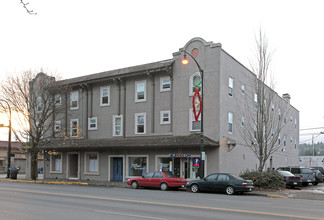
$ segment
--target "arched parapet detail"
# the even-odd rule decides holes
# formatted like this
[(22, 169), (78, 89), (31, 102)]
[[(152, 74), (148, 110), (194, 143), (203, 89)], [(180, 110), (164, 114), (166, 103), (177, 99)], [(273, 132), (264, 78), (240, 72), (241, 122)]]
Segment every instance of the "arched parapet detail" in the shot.
[(185, 44), (185, 46), (181, 48), (179, 48), (179, 51), (174, 53), (173, 52), (173, 56), (175, 56), (179, 55), (182, 51), (187, 49), (189, 46), (190, 45), (195, 42), (199, 42), (205, 46), (206, 47), (212, 47), (210, 48), (217, 47), (222, 47), (221, 43), (215, 43), (212, 41), (208, 41), (210, 42), (205, 41), (203, 38), (199, 37), (194, 37), (196, 38), (193, 38)]

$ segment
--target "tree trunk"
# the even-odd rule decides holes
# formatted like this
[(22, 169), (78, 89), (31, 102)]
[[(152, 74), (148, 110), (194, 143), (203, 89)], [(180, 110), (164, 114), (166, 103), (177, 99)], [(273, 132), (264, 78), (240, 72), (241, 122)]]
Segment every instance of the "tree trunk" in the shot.
[(33, 151), (31, 153), (31, 178), (32, 180), (36, 180), (38, 176), (38, 170), (37, 157), (38, 159), (37, 155), (37, 152)]

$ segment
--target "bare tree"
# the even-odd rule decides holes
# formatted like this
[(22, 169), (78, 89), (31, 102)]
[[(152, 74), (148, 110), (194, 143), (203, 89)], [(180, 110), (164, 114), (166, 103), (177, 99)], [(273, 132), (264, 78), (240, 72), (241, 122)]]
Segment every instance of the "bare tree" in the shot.
[(252, 91), (252, 96), (246, 96), (246, 100), (242, 103), (240, 108), (244, 117), (243, 121), (244, 125), (244, 129), (242, 129), (241, 134), (246, 146), (249, 146), (257, 158), (259, 163), (258, 166), (258, 171), (261, 172), (264, 168), (266, 163), (270, 156), (280, 148), (280, 134), (283, 132), (285, 124), (282, 119), (286, 120), (287, 108), (287, 104), (273, 91), (274, 87), (273, 79), (271, 76), (269, 68), (270, 68), (272, 54), (268, 49), (268, 40), (260, 28), (257, 38), (256, 36), (256, 53), (254, 62), (251, 65), (252, 71), (256, 76), (253, 83), (250, 87)]
[(13, 111), (18, 119), (16, 121), (19, 126), (13, 131), (16, 138), (25, 148), (31, 154), (31, 178), (36, 180), (38, 171), (37, 168), (37, 158), (39, 151), (39, 147), (47, 143), (51, 142), (52, 138), (54, 138), (54, 112), (62, 111), (65, 107), (61, 105), (58, 109), (55, 103), (57, 94), (62, 94), (62, 88), (55, 86), (55, 79), (53, 76), (49, 76), (43, 73), (37, 73), (30, 71), (26, 71), (21, 74), (8, 76), (0, 85), (2, 99), (9, 103), (12, 113)]

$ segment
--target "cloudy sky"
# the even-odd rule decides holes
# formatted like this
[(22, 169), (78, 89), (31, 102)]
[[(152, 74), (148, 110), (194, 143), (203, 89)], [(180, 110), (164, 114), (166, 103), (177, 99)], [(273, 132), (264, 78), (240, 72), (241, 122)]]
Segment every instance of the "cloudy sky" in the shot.
[[(58, 73), (64, 78), (68, 78), (157, 61), (172, 58), (172, 53), (177, 51), (191, 39), (195, 37), (200, 37), (206, 40), (221, 43), (224, 50), (248, 67), (253, 55), (255, 36), (260, 26), (266, 32), (273, 54), (272, 71), (274, 75), (278, 94), (289, 93), (292, 98), (290, 103), (300, 111), (300, 129), (324, 127), (324, 99), (322, 99), (324, 78), (324, 71), (322, 67), (324, 46), (324, 15), (323, 11), (324, 1), (318, 0), (305, 1), (295, 0), (274, 0), (270, 1), (260, 0), (201, 0), (197, 1), (189, 0), (184, 1), (172, 0), (155, 1), (151, 0), (120, 0), (116, 1), (98, 0), (24, 0), (25, 3), (29, 2), (28, 9), (34, 11), (38, 15), (29, 15), (23, 7), (19, 0), (1, 0), (0, 27), (0, 80), (8, 74), (30, 69), (35, 70), (42, 68)], [(6, 129), (0, 128), (0, 140), (7, 140)], [(308, 130), (300, 133), (316, 133), (323, 130)], [(301, 135), (301, 141), (307, 139), (306, 135)], [(0, 123), (6, 123), (6, 120), (2, 118)]]

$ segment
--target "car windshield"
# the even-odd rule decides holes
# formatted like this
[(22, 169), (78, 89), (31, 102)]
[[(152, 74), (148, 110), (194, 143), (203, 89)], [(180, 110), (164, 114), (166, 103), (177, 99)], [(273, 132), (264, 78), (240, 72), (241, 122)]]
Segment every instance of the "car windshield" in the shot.
[(313, 173), (312, 170), (311, 170), (308, 168), (301, 168), (301, 173)]
[(294, 176), (291, 172), (287, 171), (278, 171), (279, 174), (283, 176)]
[(170, 178), (177, 178), (179, 177), (174, 174), (170, 172), (164, 172), (167, 177)]

